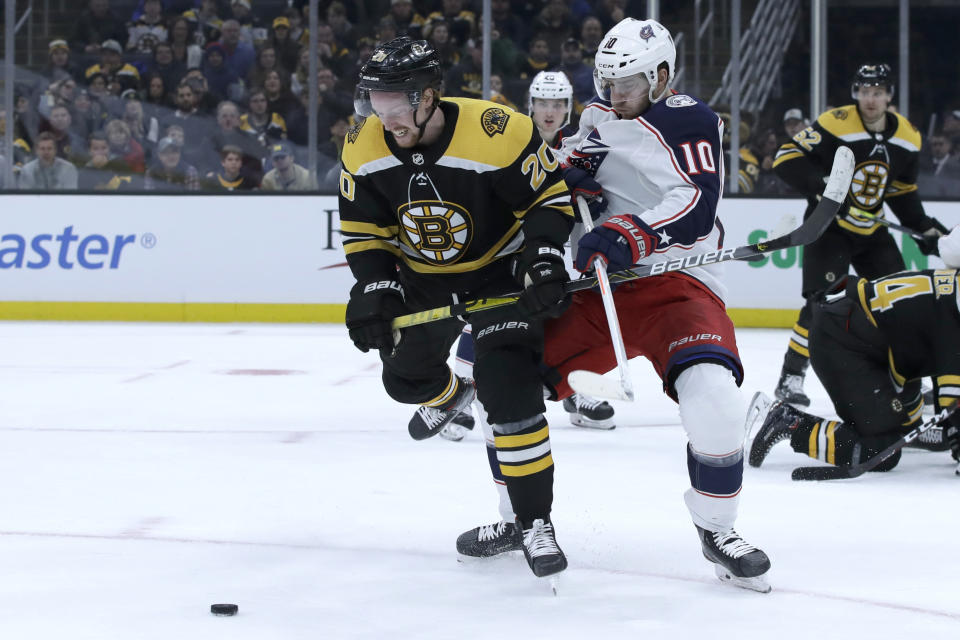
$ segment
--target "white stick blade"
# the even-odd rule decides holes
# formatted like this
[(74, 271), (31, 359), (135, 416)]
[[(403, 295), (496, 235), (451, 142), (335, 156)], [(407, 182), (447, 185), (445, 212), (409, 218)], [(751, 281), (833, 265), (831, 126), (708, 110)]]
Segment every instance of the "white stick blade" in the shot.
[(575, 392), (597, 398), (625, 400), (633, 402), (634, 398), (632, 390), (625, 390), (619, 382), (596, 373), (584, 370), (577, 370), (568, 374), (567, 381)]
[(847, 147), (842, 146), (837, 148), (833, 164), (827, 185), (824, 190), (824, 196), (836, 202), (843, 202), (846, 197), (853, 176), (855, 161), (853, 152)]

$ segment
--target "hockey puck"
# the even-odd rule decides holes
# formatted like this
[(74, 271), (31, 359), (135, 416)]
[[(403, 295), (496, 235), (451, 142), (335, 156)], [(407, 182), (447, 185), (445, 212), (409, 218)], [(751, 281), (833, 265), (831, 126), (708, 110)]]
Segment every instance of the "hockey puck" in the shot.
[(211, 613), (218, 616), (232, 616), (237, 614), (238, 610), (238, 605), (234, 604), (211, 604), (210, 609)]

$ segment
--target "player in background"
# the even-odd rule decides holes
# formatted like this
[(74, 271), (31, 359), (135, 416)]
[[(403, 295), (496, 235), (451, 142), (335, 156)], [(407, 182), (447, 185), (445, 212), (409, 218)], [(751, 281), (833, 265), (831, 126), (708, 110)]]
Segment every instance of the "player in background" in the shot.
[(562, 286), (567, 279), (562, 250), (573, 221), (570, 197), (558, 166), (529, 118), (488, 101), (440, 98), (442, 75), (439, 57), (426, 41), (401, 37), (379, 46), (361, 69), (355, 100), (356, 111), (367, 119), (348, 132), (342, 156), (339, 204), (344, 251), (355, 280), (345, 314), (350, 337), (360, 351), (378, 350), (383, 366), (382, 380), (387, 393), (399, 402), (421, 405), (407, 427), (414, 439), (431, 438), (474, 399), (474, 385), (454, 374), (447, 365), (450, 350), (464, 323), (456, 318), (412, 327), (395, 336), (390, 323), (395, 316), (473, 298), (493, 297), (524, 288), (518, 304), (472, 314), (476, 348), (476, 388), (495, 435), (496, 454), (517, 519), (527, 561), (537, 577), (564, 570), (567, 560), (557, 544), (550, 516), (553, 498), (553, 463), (539, 371), (543, 347), (543, 318), (559, 314), (568, 302)]
[[(787, 439), (794, 451), (836, 466), (854, 465), (875, 456), (920, 423), (923, 403), (920, 392), (922, 376), (932, 376), (937, 409), (948, 407), (960, 399), (960, 318), (958, 309), (960, 253), (960, 226), (938, 240), (939, 253), (947, 269), (898, 272), (872, 280), (852, 280), (815, 303), (809, 337), (809, 352), (814, 371), (827, 390), (840, 421), (829, 420), (803, 412), (783, 402), (772, 403), (761, 391), (756, 394), (748, 412), (748, 430), (760, 423), (750, 451), (749, 464), (759, 468), (774, 444)], [(960, 418), (955, 412), (947, 429), (935, 427), (921, 435), (916, 445), (933, 450), (952, 449), (955, 459), (960, 453), (957, 431)], [(899, 451), (876, 466), (875, 471), (889, 471), (900, 462)]]
[(920, 133), (906, 118), (888, 109), (896, 87), (891, 69), (887, 64), (863, 64), (856, 72), (850, 91), (856, 103), (826, 111), (779, 149), (773, 167), (779, 177), (807, 198), (806, 217), (812, 211), (830, 169), (835, 150), (842, 145), (849, 147), (855, 155), (856, 167), (847, 202), (848, 206), (817, 241), (804, 248), (802, 294), (807, 302), (801, 310), (785, 355), (781, 374), (774, 395), (778, 400), (798, 406), (808, 406), (810, 401), (803, 391), (804, 376), (809, 362), (808, 339), (813, 297), (845, 277), (851, 265), (859, 276), (871, 279), (905, 269), (903, 257), (887, 227), (873, 219), (884, 217), (883, 204), (887, 205), (903, 224), (929, 238), (918, 243), (921, 251), (928, 255), (936, 251), (936, 238), (947, 230), (937, 220), (926, 215), (916, 185), (919, 167)]
[[(578, 131), (570, 122), (573, 98), (573, 88), (565, 74), (559, 71), (541, 71), (534, 78), (529, 88), (527, 107), (529, 115), (536, 126), (541, 137), (553, 150), (557, 149), (565, 138)], [(563, 401), (563, 407), (569, 415), (571, 423), (577, 426), (606, 430), (615, 429), (614, 410), (609, 403), (580, 394), (574, 394)], [(464, 327), (458, 346), (455, 364), (455, 373), (463, 378), (472, 379), (474, 352), (470, 325)], [(440, 433), (441, 437), (454, 441), (461, 441), (465, 436), (464, 429), (473, 429), (475, 421), (468, 408), (459, 414)], [(492, 439), (488, 436), (487, 445), (493, 447)]]
[[(595, 59), (597, 93), (611, 104), (620, 118), (602, 122), (571, 152), (571, 163), (595, 180), (600, 195), (608, 201), (608, 218), (580, 239), (575, 266), (582, 271), (591, 269), (594, 258), (605, 262), (610, 271), (673, 258), (686, 258), (719, 249), (724, 231), (716, 215), (723, 182), (721, 118), (702, 102), (669, 89), (675, 72), (676, 50), (668, 30), (654, 20), (622, 20), (605, 37)], [(706, 558), (715, 564), (718, 577), (735, 585), (768, 592), (765, 575), (771, 565), (765, 553), (744, 540), (734, 529), (743, 475), (744, 403), (738, 388), (743, 375), (733, 328), (722, 301), (726, 291), (720, 280), (722, 265), (707, 265), (624, 283), (613, 291), (628, 357), (646, 356), (662, 379), (664, 392), (679, 403), (679, 416), (690, 440), (685, 452), (691, 486), (684, 496)], [(566, 314), (546, 323), (545, 379), (554, 400), (571, 395), (566, 375), (579, 369), (603, 373), (614, 368), (615, 360), (600, 295), (595, 290), (576, 293)], [(465, 532), (456, 543), (463, 555), (488, 556), (511, 549), (499, 523)], [(654, 491), (658, 487), (637, 487), (638, 491)], [(508, 510), (501, 500), (501, 517)]]

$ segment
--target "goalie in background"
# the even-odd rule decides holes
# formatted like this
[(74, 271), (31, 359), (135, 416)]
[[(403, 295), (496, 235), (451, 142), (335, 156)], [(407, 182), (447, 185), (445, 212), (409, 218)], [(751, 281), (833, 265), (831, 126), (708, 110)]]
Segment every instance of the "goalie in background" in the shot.
[[(809, 352), (813, 369), (827, 391), (840, 422), (808, 414), (780, 401), (774, 403), (761, 392), (756, 393), (747, 415), (748, 430), (761, 425), (752, 443), (749, 459), (750, 466), (759, 467), (775, 444), (787, 439), (795, 452), (839, 467), (858, 464), (876, 455), (919, 424), (922, 414), (921, 377), (929, 376), (933, 378), (936, 409), (948, 408), (960, 398), (960, 314), (958, 299), (960, 291), (960, 226), (938, 240), (939, 254), (948, 268), (901, 272), (871, 280), (851, 281), (815, 302), (809, 336)], [(960, 418), (955, 411), (945, 427), (933, 427), (910, 445), (936, 451), (951, 449), (955, 460), (960, 454), (957, 432)], [(873, 470), (886, 472), (897, 465), (902, 454), (899, 450)]]

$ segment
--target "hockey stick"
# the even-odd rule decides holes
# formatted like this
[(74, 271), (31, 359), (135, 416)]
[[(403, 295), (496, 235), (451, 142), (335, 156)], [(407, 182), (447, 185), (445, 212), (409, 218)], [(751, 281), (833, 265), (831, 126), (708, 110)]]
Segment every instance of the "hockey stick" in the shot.
[[(685, 269), (734, 260), (750, 260), (760, 257), (765, 253), (811, 243), (820, 237), (833, 220), (846, 196), (852, 177), (854, 165), (853, 153), (846, 147), (839, 147), (836, 152), (831, 173), (821, 199), (812, 213), (801, 225), (789, 233), (766, 241), (730, 249), (722, 249), (684, 258), (670, 259), (607, 274), (611, 283), (619, 283)], [(473, 300), (399, 316), (392, 321), (392, 328), (400, 329), (514, 303), (521, 293), (509, 293), (502, 297)], [(594, 288), (598, 283), (595, 276), (567, 282), (563, 287), (567, 293)]]
[(854, 215), (865, 217), (873, 221), (910, 236), (916, 240), (925, 240), (926, 238), (921, 234), (902, 225), (877, 216), (867, 211), (860, 210)]
[[(615, 354), (619, 376), (619, 386), (615, 386), (601, 374), (584, 370), (576, 370), (569, 373), (567, 379), (574, 391), (589, 396), (634, 401), (634, 393), (629, 373), (628, 360), (611, 288), (604, 260), (598, 257), (593, 260), (594, 271), (599, 284), (603, 304), (610, 333), (611, 343)], [(581, 196), (576, 196), (576, 202), (585, 231), (589, 233), (595, 227), (585, 199)]]
[(848, 479), (857, 477), (875, 468), (885, 460), (930, 429), (946, 421), (956, 409), (958, 405), (954, 404), (921, 424), (872, 457), (859, 463), (843, 467), (821, 466), (808, 466), (795, 468), (790, 476), (794, 480), (817, 480)]

